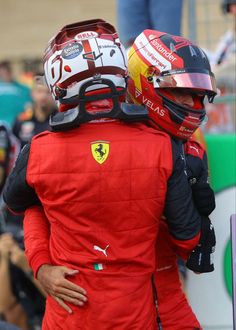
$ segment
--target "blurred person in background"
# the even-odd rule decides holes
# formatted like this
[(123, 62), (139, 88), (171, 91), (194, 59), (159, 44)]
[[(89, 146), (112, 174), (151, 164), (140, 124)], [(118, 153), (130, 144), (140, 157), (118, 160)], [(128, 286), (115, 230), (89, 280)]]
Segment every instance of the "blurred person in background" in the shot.
[(236, 0), (224, 0), (222, 4), (222, 9), (224, 14), (227, 15), (232, 15), (234, 19), (233, 24), (234, 24), (233, 28), (227, 31), (226, 32), (221, 38), (220, 42), (217, 47), (213, 60), (213, 64), (218, 65), (220, 65), (231, 58), (232, 54), (234, 54), (235, 56), (236, 48)]
[(13, 167), (18, 154), (20, 150), (20, 142), (12, 133), (8, 126), (5, 122), (0, 121), (0, 209), (0, 281), (1, 285), (0, 296), (0, 313), (6, 321), (13, 323), (26, 330), (35, 330), (39, 328), (44, 310), (44, 299), (38, 288), (38, 284), (32, 276), (31, 270), (28, 264), (24, 250), (23, 237), (23, 217), (19, 215), (14, 215), (8, 211), (2, 199), (1, 194), (3, 188), (7, 177)]
[[(158, 129), (169, 133), (172, 138), (181, 144), (181, 155), (185, 163), (185, 169), (192, 192), (193, 199), (198, 211), (204, 218), (202, 229), (206, 226), (211, 226), (209, 216), (215, 207), (214, 193), (209, 183), (207, 157), (205, 150), (192, 136), (204, 121), (206, 116), (204, 101), (205, 97), (212, 103), (216, 93), (216, 83), (207, 57), (202, 49), (183, 37), (171, 35), (163, 32), (152, 30), (144, 30), (136, 39), (129, 52), (128, 63), (129, 78), (128, 83), (128, 99), (138, 105), (146, 105), (151, 120), (150, 124)], [(154, 274), (154, 281), (156, 290), (158, 311), (163, 329), (168, 330), (187, 330), (200, 329), (200, 325), (190, 306), (182, 289), (177, 266), (177, 255), (181, 256), (186, 263), (186, 258), (180, 248), (176, 247), (169, 233), (165, 219), (161, 220), (156, 249), (157, 255), (157, 268)], [(214, 250), (215, 240), (213, 235), (211, 245), (206, 246), (204, 250), (199, 245), (200, 249), (196, 248), (195, 262), (197, 263), (203, 256), (208, 261), (205, 265), (205, 272), (211, 272), (214, 268), (211, 260)], [(204, 272), (202, 268), (197, 269), (187, 260), (187, 267), (198, 273)]]
[(16, 325), (25, 330), (37, 330), (41, 329), (41, 324), (44, 311), (44, 293), (39, 284), (32, 275), (32, 271), (28, 264), (26, 256), (22, 246), (22, 240), (20, 243), (18, 238), (13, 237), (12, 233), (4, 232), (0, 234), (0, 280), (1, 284), (0, 299), (0, 312), (2, 315), (4, 320), (8, 322)]
[[(190, 254), (197, 241), (203, 243), (204, 231), (200, 229), (203, 219), (196, 210), (191, 197), (191, 190), (184, 172), (184, 163), (180, 153), (179, 145), (166, 134), (142, 123), (134, 105), (123, 104), (126, 88), (127, 68), (124, 50), (113, 27), (102, 19), (72, 24), (63, 28), (50, 42), (45, 53), (45, 73), (47, 82), (58, 102), (60, 113), (50, 120), (54, 130), (37, 136), (21, 152), (4, 192), (4, 197), (10, 208), (16, 211), (25, 211), (24, 223), (26, 251), (35, 274), (49, 295), (42, 329), (50, 329), (63, 323), (64, 329), (138, 329), (153, 330), (157, 328), (155, 307), (153, 300), (152, 275), (155, 269), (155, 245), (158, 225), (165, 206), (169, 226), (174, 242)], [(166, 173), (167, 167), (171, 171), (167, 180)], [(171, 143), (169, 148), (163, 138)], [(61, 65), (55, 65), (55, 57)], [(135, 120), (131, 124), (125, 120)], [(209, 227), (206, 232), (212, 232)]]
[(0, 64), (0, 120), (4, 120), (11, 126), (14, 120), (16, 119), (17, 115), (25, 109), (25, 107), (31, 103), (31, 98), (30, 89), (26, 86), (20, 83), (13, 78), (13, 74), (10, 62), (8, 61), (2, 61)]
[(223, 0), (222, 7), (224, 14), (233, 16), (234, 19), (233, 24), (235, 25), (222, 36), (215, 52), (212, 57), (212, 64), (214, 67), (214, 72), (216, 76), (217, 86), (221, 89), (223, 93), (225, 92), (236, 92), (236, 0)]
[(0, 320), (0, 330), (23, 330), (19, 328), (14, 325), (8, 323)]
[(15, 137), (10, 129), (9, 125), (4, 121), (0, 120), (0, 196), (5, 182), (6, 178), (10, 172), (13, 167), (14, 164), (20, 150), (20, 145), (19, 140)]
[(18, 234), (21, 241), (22, 241), (23, 234), (22, 227), (22, 220), (23, 220), (22, 216), (18, 216), (14, 215), (7, 209), (5, 204), (2, 198), (2, 192), (6, 179), (13, 167), (20, 150), (20, 144), (19, 140), (15, 137), (6, 122), (0, 121), (0, 219), (1, 233), (4, 231), (11, 232), (18, 237)]
[(150, 29), (162, 31), (172, 34), (177, 35), (181, 35), (182, 8), (183, 0), (173, 0), (169, 1), (163, 0), (117, 0), (117, 13), (118, 29), (120, 36), (120, 38), (125, 47), (128, 48), (132, 45), (136, 37), (142, 32), (146, 29)]
[(21, 73), (19, 77), (19, 81), (24, 84), (31, 88), (33, 87), (35, 80), (35, 76), (37, 76), (37, 73), (42, 71), (42, 63), (41, 59), (37, 58), (26, 58), (21, 61), (21, 64), (23, 68)]
[(31, 93), (32, 95), (32, 104), (29, 108), (28, 106), (25, 111), (19, 114), (13, 125), (13, 132), (15, 136), (19, 139), (21, 143), (21, 148), (30, 141), (33, 136), (50, 128), (49, 123), (49, 118), (52, 113), (56, 107), (55, 103), (51, 96), (50, 92), (47, 86), (42, 84), (36, 79), (33, 84)]
[[(20, 150), (20, 144), (19, 142), (12, 133), (7, 123), (0, 120), (0, 241), (2, 233), (9, 231), (22, 237), (23, 237), (22, 222), (22, 217), (15, 216), (8, 211), (2, 199), (2, 190), (4, 186), (6, 179), (12, 168)], [(12, 302), (11, 295), (9, 295), (9, 300), (6, 300), (6, 305), (4, 301), (5, 299), (2, 294), (3, 290), (0, 290), (0, 300), (1, 304), (0, 311), (2, 314), (8, 306), (8, 301)], [(2, 266), (3, 257), (0, 262)], [(14, 220), (9, 222), (9, 219)]]
[(234, 17), (233, 23), (233, 27), (227, 31), (221, 38), (216, 49), (215, 53), (209, 53), (209, 57), (211, 61), (213, 71), (216, 77), (217, 87), (219, 91), (218, 95), (219, 97), (216, 104), (207, 104), (208, 120), (206, 124), (203, 128), (203, 132), (214, 134), (231, 133), (235, 132), (236, 126), (236, 106), (235, 102), (236, 84), (236, 0), (223, 0), (221, 4), (222, 6), (223, 12), (228, 20), (230, 15)]

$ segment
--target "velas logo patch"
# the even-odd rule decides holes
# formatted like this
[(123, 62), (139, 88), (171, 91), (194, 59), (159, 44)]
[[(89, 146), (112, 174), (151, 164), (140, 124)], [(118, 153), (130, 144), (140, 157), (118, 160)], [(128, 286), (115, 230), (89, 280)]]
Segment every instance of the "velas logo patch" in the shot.
[(107, 159), (109, 154), (109, 142), (103, 141), (98, 141), (91, 143), (91, 149), (92, 155), (96, 162), (97, 162), (100, 164), (104, 163)]

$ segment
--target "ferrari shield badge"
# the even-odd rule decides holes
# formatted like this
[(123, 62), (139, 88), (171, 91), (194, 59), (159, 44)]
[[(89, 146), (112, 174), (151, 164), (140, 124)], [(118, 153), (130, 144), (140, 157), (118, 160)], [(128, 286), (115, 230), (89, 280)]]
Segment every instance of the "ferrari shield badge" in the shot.
[(91, 151), (94, 159), (100, 164), (104, 163), (108, 157), (109, 153), (109, 142), (103, 141), (98, 141), (91, 143)]

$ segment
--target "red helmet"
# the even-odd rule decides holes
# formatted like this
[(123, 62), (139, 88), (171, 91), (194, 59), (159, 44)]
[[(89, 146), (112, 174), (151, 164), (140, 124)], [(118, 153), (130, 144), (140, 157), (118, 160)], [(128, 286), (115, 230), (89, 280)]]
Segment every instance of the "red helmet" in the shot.
[[(161, 128), (176, 137), (183, 139), (188, 139), (201, 124), (206, 117), (206, 113), (203, 101), (207, 95), (209, 102), (213, 102), (214, 97), (217, 93), (215, 79), (210, 66), (207, 56), (201, 48), (193, 44), (188, 40), (179, 36), (170, 35), (164, 32), (149, 30), (144, 30), (136, 39), (129, 52), (128, 61), (129, 80), (128, 85), (128, 96), (131, 101), (137, 104), (145, 104), (149, 112), (149, 117)], [(174, 91), (191, 94), (194, 102), (192, 107), (178, 103), (173, 96)]]
[[(127, 65), (125, 50), (121, 43), (114, 27), (100, 18), (87, 21), (71, 24), (62, 28), (57, 35), (50, 40), (44, 54), (44, 67), (45, 79), (54, 99), (58, 101), (59, 111), (64, 111), (79, 105), (80, 100), (78, 96), (82, 88), (84, 94), (88, 95), (95, 94), (106, 94), (109, 89), (104, 82), (108, 81), (114, 88), (112, 90), (124, 95), (126, 91)], [(93, 79), (93, 83), (88, 83)], [(81, 86), (86, 86), (86, 94), (85, 87)]]

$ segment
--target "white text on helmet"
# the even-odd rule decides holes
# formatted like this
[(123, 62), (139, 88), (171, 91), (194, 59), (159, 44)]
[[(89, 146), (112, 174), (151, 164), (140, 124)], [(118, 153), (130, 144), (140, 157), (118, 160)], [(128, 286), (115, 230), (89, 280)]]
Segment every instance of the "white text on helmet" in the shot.
[(161, 116), (164, 116), (165, 114), (165, 110), (158, 107), (159, 106), (155, 107), (153, 102), (147, 98), (143, 97), (142, 98), (142, 103), (146, 105), (148, 108), (157, 113)]
[[(178, 130), (177, 135), (183, 138), (189, 138), (189, 133), (185, 133), (181, 131), (179, 131)], [(195, 132), (193, 131), (195, 130), (191, 131), (189, 132), (191, 133)]]
[(83, 32), (78, 34), (74, 37), (76, 40), (84, 40), (92, 38), (94, 38), (98, 37), (98, 33), (97, 33), (93, 31), (85, 31), (87, 32)]
[[(139, 42), (141, 48), (140, 50), (141, 54), (143, 51), (149, 59), (151, 63), (152, 63), (160, 69), (160, 71), (162, 71), (166, 69), (166, 65), (159, 60), (156, 56), (155, 57), (153, 53), (153, 49), (152, 47), (152, 51), (147, 48), (145, 44), (144, 44), (142, 40), (140, 40), (140, 44)], [(159, 55), (158, 53), (157, 55)]]
[(158, 41), (154, 39), (154, 40), (151, 41), (151, 44), (161, 53), (172, 62), (176, 61), (177, 59), (177, 58), (173, 56), (173, 54), (167, 51), (162, 45), (157, 42)]
[(183, 131), (191, 133), (195, 132), (194, 131), (193, 129), (189, 129), (183, 126), (181, 126), (179, 130), (183, 132)]

